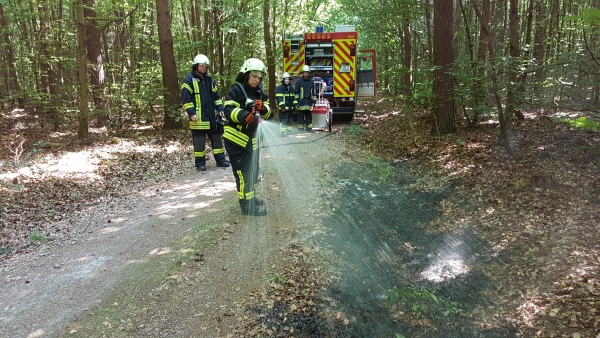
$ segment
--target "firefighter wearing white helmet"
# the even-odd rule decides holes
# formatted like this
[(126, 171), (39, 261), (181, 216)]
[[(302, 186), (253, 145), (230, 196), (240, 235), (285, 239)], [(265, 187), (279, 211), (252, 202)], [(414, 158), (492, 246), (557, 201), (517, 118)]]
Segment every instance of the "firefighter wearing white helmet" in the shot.
[(189, 126), (192, 132), (192, 136), (195, 166), (198, 171), (206, 171), (206, 153), (205, 148), (207, 135), (211, 143), (214, 158), (218, 167), (227, 167), (231, 164), (226, 160), (221, 135), (222, 126), (221, 119), (224, 110), (223, 103), (215, 82), (208, 74), (209, 58), (202, 54), (198, 54), (193, 60), (191, 73), (186, 76), (181, 86), (181, 98), (183, 106), (189, 117)]
[(258, 127), (260, 122), (271, 117), (271, 110), (268, 103), (268, 95), (262, 91), (261, 83), (266, 73), (266, 67), (260, 59), (250, 58), (244, 62), (236, 78), (236, 82), (227, 93), (224, 106), (227, 123), (224, 128), (224, 138), (236, 183), (241, 210), (243, 215), (265, 216), (264, 201), (255, 195), (255, 185), (258, 181), (259, 138), (257, 134), (260, 130)]
[(302, 71), (302, 77), (296, 81), (294, 91), (296, 102), (296, 108), (298, 112), (298, 120), (297, 122), (298, 132), (312, 132), (312, 110), (313, 106), (316, 101), (316, 95), (314, 92), (313, 83), (313, 79), (310, 78), (310, 68), (308, 65), (304, 65)]
[(276, 87), (276, 100), (279, 108), (280, 130), (280, 134), (283, 138), (292, 132), (293, 114), (293, 108), (297, 105), (297, 101), (295, 98), (294, 89), (291, 83), (291, 77), (286, 71), (282, 76), (282, 83)]

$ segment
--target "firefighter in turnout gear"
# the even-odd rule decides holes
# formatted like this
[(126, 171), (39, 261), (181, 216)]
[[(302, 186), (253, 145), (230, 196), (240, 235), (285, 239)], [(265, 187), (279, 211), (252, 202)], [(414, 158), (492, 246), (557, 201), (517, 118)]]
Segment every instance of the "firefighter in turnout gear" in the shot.
[(268, 103), (268, 96), (262, 90), (260, 84), (266, 73), (266, 68), (262, 60), (251, 58), (246, 60), (236, 78), (236, 82), (226, 95), (225, 108), (225, 115), (227, 122), (224, 128), (224, 135), (225, 145), (228, 152), (237, 187), (239, 202), (243, 215), (265, 216), (266, 212), (263, 200), (255, 196), (255, 186), (258, 181), (258, 162), (259, 158), (258, 125), (263, 119), (271, 118), (271, 110)]
[(303, 68), (302, 77), (296, 81), (294, 93), (297, 103), (296, 105), (298, 113), (298, 132), (302, 132), (304, 130), (308, 132), (312, 132), (312, 112), (313, 106), (316, 101), (316, 97), (314, 91), (312, 79), (309, 77), (310, 67), (305, 65)]
[(295, 97), (293, 86), (291, 84), (291, 77), (286, 71), (282, 76), (282, 83), (276, 87), (276, 100), (279, 108), (280, 130), (280, 135), (284, 137), (292, 133), (293, 111), (294, 108), (298, 103)]
[(181, 87), (181, 96), (183, 107), (186, 111), (190, 119), (189, 126), (192, 132), (195, 165), (198, 171), (206, 171), (206, 135), (210, 140), (214, 158), (218, 167), (230, 167), (230, 162), (226, 160), (220, 131), (221, 127), (221, 118), (224, 110), (223, 103), (218, 91), (215, 81), (208, 75), (207, 71), (210, 64), (209, 60), (204, 54), (198, 54), (193, 61), (191, 73), (186, 76)]

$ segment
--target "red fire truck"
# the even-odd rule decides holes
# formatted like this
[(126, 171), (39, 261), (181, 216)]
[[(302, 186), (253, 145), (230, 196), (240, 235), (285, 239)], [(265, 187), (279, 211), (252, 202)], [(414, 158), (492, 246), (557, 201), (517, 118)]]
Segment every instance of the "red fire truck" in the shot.
[(284, 72), (288, 72), (294, 81), (302, 75), (302, 70), (305, 65), (310, 66), (310, 75), (321, 78), (325, 84), (322, 96), (329, 104), (332, 115), (344, 115), (351, 120), (355, 112), (362, 112), (356, 109), (357, 97), (374, 96), (376, 91), (376, 60), (375, 49), (357, 50), (358, 36), (354, 26), (337, 26), (334, 32), (324, 32), (322, 27), (317, 27), (316, 32), (312, 32), (300, 34), (283, 34), (283, 54)]

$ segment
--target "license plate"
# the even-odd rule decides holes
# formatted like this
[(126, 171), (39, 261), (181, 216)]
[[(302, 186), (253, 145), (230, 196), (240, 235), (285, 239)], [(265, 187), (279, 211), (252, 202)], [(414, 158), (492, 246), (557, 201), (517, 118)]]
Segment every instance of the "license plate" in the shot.
[(340, 68), (340, 72), (345, 73), (349, 73), (350, 71), (350, 65), (341, 65)]

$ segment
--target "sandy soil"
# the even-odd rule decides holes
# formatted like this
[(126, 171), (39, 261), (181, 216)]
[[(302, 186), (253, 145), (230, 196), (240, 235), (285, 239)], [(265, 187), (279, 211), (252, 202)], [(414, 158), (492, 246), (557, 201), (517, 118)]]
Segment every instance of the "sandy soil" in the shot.
[(125, 198), (105, 200), (90, 210), (62, 221), (77, 224), (77, 232), (65, 238), (41, 244), (39, 248), (4, 261), (1, 268), (3, 293), (0, 303), (0, 337), (105, 337), (120, 336), (143, 337), (222, 337), (243, 335), (243, 303), (259, 295), (267, 282), (265, 278), (284, 258), (282, 251), (310, 231), (313, 216), (310, 205), (316, 204), (319, 170), (341, 155), (343, 144), (334, 133), (306, 134), (280, 139), (269, 130), (265, 141), (271, 145), (261, 150), (264, 178), (258, 193), (264, 197), (269, 214), (265, 217), (242, 217), (236, 200), (235, 184), (230, 168), (215, 168), (212, 161), (207, 172), (200, 173), (193, 170), (161, 181)]

